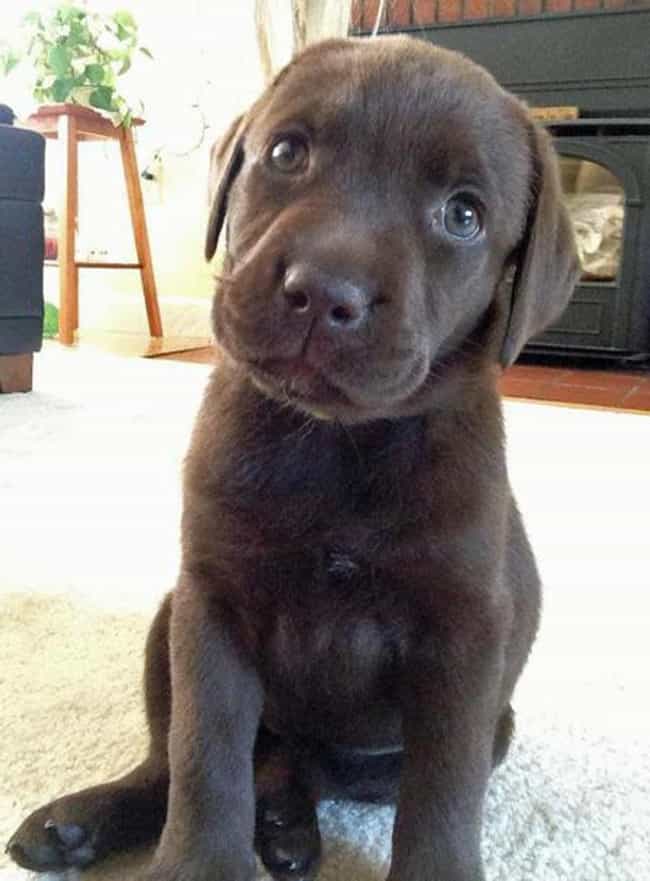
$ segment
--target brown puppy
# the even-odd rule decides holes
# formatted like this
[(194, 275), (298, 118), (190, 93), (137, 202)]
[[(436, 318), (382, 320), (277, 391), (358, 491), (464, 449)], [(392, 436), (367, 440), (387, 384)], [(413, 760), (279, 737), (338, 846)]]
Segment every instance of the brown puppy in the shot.
[(509, 701), (537, 630), (540, 581), (506, 475), (497, 366), (511, 364), (526, 341), (563, 311), (576, 274), (576, 259), (552, 150), (521, 104), (472, 63), (452, 53), (401, 37), (327, 42), (311, 48), (289, 65), (216, 151), (207, 254), (211, 258), (227, 214), (225, 270), (214, 300), (214, 329), (226, 358), (209, 383), (185, 467), (182, 569), (176, 590), (160, 609), (149, 637), (145, 685), (152, 746), (147, 762), (120, 780), (63, 798), (35, 812), (20, 828), (8, 847), (17, 863), (39, 869), (88, 864), (105, 854), (162, 835), (145, 881), (251, 881), (255, 847), (274, 876), (284, 878), (313, 877), (320, 848), (315, 806), (323, 794), (398, 801), (389, 881), (478, 881), (483, 878), (480, 850), (482, 804), (491, 769), (506, 753), (514, 722)]

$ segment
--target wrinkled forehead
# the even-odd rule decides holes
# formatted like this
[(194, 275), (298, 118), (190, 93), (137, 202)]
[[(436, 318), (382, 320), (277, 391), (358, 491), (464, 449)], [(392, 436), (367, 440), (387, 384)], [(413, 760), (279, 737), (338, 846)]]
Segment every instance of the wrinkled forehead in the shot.
[(259, 145), (272, 134), (303, 125), (318, 142), (372, 159), (375, 172), (408, 166), (435, 179), (461, 179), (514, 191), (527, 186), (531, 161), (524, 116), (517, 102), (500, 88), (490, 75), (462, 56), (406, 38), (390, 38), (374, 41), (350, 41), (308, 51), (285, 71), (261, 102), (251, 125), (250, 136)]

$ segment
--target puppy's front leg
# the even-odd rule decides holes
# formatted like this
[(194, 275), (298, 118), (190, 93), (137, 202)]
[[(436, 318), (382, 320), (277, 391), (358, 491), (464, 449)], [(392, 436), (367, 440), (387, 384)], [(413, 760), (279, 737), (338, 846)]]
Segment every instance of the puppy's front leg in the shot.
[(480, 639), (473, 645), (456, 645), (444, 639), (433, 638), (424, 646), (420, 645), (407, 666), (402, 684), (404, 745), (405, 751), (393, 840), (393, 856), (388, 881), (484, 881), (480, 848), (483, 799), (491, 770), (500, 678), (501, 654), (498, 644), (487, 644)]
[(170, 784), (167, 820), (152, 864), (141, 881), (251, 881), (255, 872), (254, 850), (255, 804), (253, 773), (253, 750), (263, 703), (262, 686), (256, 673), (241, 652), (214, 602), (201, 583), (188, 576), (182, 577), (174, 595), (171, 628), (172, 713), (169, 744)]

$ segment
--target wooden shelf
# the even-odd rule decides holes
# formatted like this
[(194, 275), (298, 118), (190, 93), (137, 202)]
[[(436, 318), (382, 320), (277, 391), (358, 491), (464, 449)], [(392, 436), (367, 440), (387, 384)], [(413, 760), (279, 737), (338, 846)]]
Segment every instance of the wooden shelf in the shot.
[[(74, 260), (75, 267), (82, 268), (117, 269), (142, 269), (142, 264), (138, 262), (94, 261)], [(45, 260), (44, 265), (48, 267), (58, 267), (59, 263), (55, 260)]]

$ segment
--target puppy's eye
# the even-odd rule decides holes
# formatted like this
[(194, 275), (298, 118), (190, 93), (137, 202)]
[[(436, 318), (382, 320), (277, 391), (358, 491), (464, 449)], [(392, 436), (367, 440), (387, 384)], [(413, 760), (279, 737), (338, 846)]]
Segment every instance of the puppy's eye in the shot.
[(303, 170), (306, 166), (308, 158), (308, 148), (306, 140), (302, 137), (298, 135), (289, 135), (275, 141), (270, 150), (269, 155), (269, 159), (271, 163), (276, 169), (285, 173), (295, 173)]
[(473, 239), (481, 230), (481, 216), (475, 200), (470, 194), (461, 193), (455, 195), (448, 199), (443, 208), (443, 224), (447, 233), (454, 238), (465, 240)]

